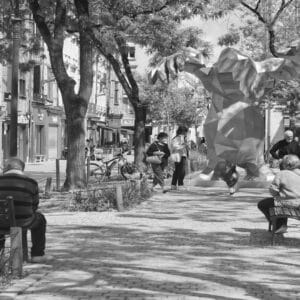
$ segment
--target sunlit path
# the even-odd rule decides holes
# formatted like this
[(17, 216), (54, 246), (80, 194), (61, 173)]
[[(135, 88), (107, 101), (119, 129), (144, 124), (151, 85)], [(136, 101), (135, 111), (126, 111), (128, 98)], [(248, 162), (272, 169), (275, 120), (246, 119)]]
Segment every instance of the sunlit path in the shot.
[(75, 213), (71, 212), (51, 213), (47, 215), (49, 225), (48, 236), (48, 253), (55, 256), (52, 266), (30, 265), (29, 273), (39, 273), (34, 280), (29, 276), (33, 283), (16, 296), (1, 299), (171, 299), (299, 299), (300, 295), (299, 263), (300, 253), (300, 223), (291, 221), (289, 232), (286, 236), (285, 241), (279, 240), (280, 246), (270, 247), (271, 236), (266, 232), (267, 224), (256, 208), (256, 204), (260, 198), (266, 195), (264, 190), (254, 189), (242, 191), (230, 198), (225, 190), (216, 189), (190, 188), (189, 192), (158, 194), (134, 210), (122, 213), (109, 212), (101, 213)]

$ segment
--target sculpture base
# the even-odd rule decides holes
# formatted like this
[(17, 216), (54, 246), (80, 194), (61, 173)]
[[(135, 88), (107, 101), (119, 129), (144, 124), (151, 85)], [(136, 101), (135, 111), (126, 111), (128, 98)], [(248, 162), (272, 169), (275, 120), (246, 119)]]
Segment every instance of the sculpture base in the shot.
[[(275, 176), (277, 169), (273, 171), (266, 164), (260, 168), (259, 173), (259, 177), (249, 177), (244, 169), (237, 167), (237, 170), (239, 174), (239, 179), (237, 185), (237, 189), (242, 188), (268, 188), (273, 180)], [(194, 186), (205, 187), (213, 187), (228, 188), (227, 184), (221, 179), (215, 180), (212, 179), (214, 175), (214, 170), (208, 173), (206, 169), (204, 172), (194, 174), (194, 176), (190, 177), (190, 185)]]
[[(229, 189), (226, 183), (222, 180), (211, 180), (207, 181), (203, 180), (199, 179), (193, 179), (190, 184), (193, 186), (202, 187), (216, 187)], [(269, 188), (271, 182), (267, 181), (259, 181), (243, 180), (239, 180), (237, 184), (237, 190), (241, 188)]]

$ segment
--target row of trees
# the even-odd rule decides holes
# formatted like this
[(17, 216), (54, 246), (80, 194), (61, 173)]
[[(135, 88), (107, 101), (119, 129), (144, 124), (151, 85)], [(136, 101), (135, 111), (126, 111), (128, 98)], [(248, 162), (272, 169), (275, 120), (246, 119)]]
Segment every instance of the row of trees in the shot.
[[(142, 160), (147, 109), (147, 102), (140, 100), (138, 84), (129, 63), (127, 53), (127, 42), (130, 41), (143, 46), (147, 48), (148, 53), (157, 53), (161, 55), (168, 55), (179, 50), (184, 46), (197, 46), (199, 30), (194, 28), (178, 29), (179, 22), (194, 15), (203, 13), (205, 8), (205, 1), (158, 0), (154, 1), (132, 0), (114, 0), (109, 1), (89, 0), (26, 0), (22, 2), (23, 16), (27, 15), (26, 10), (30, 13), (48, 50), (53, 73), (61, 93), (67, 121), (68, 152), (65, 188), (80, 187), (85, 185), (84, 154), (85, 129), (84, 122), (92, 89), (93, 75), (92, 71), (94, 54), (98, 52), (108, 60), (117, 76), (135, 112), (135, 134), (134, 138), (135, 150), (135, 161), (138, 165)], [(75, 80), (68, 75), (63, 58), (64, 41), (69, 34), (76, 36), (80, 50), (80, 73), (79, 92), (74, 92)], [(10, 26), (5, 26), (10, 20), (3, 18), (1, 30), (4, 34), (1, 45), (2, 59), (9, 60), (8, 56), (12, 34)], [(3, 16), (13, 16), (21, 0), (1, 1)]]
[[(145, 137), (145, 125), (148, 108), (147, 97), (140, 95), (139, 83), (132, 71), (127, 54), (127, 41), (133, 42), (146, 48), (149, 54), (154, 55), (154, 63), (158, 61), (160, 57), (172, 54), (187, 46), (198, 48), (203, 45), (197, 28), (179, 28), (181, 21), (196, 15), (201, 15), (206, 18), (219, 17), (241, 5), (245, 6), (244, 1), (230, 0), (226, 1), (208, 0), (105, 0), (23, 0), (24, 8), (30, 12), (42, 38), (48, 49), (53, 72), (62, 96), (66, 115), (68, 132), (68, 152), (65, 188), (81, 187), (85, 185), (85, 170), (81, 167), (84, 163), (84, 142), (85, 138), (84, 121), (92, 89), (93, 75), (92, 68), (95, 51), (104, 56), (111, 65), (119, 80), (135, 112), (135, 133), (134, 137), (135, 151), (135, 163), (139, 164), (142, 160)], [(79, 92), (74, 92), (75, 80), (68, 75), (63, 58), (63, 48), (66, 37), (71, 34), (77, 37), (80, 50), (80, 73)], [(9, 40), (12, 36), (8, 21), (3, 17), (1, 29), (4, 35), (0, 47), (3, 59), (9, 60), (8, 51), (10, 45)], [(12, 16), (20, 0), (1, 1), (3, 16)], [(159, 106), (164, 93), (157, 89), (158, 96), (154, 106)], [(258, 0), (253, 9), (259, 8), (261, 0)], [(286, 2), (282, 0), (283, 5), (291, 4), (292, 0)], [(190, 97), (189, 93), (182, 91), (185, 96)], [(266, 27), (272, 29), (273, 23)], [(33, 38), (31, 43), (35, 44)], [(147, 95), (147, 90), (143, 93)]]

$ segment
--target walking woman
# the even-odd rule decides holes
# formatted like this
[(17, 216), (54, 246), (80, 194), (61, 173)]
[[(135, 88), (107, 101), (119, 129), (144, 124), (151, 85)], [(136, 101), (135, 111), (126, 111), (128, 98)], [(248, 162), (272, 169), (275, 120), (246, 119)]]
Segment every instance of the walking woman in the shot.
[(173, 174), (171, 186), (171, 190), (184, 190), (185, 188), (183, 187), (184, 183), (185, 171), (186, 165), (186, 161), (188, 157), (189, 153), (189, 148), (187, 138), (188, 129), (184, 126), (179, 126), (176, 132), (176, 136), (172, 139), (171, 146), (171, 153), (172, 151), (171, 157), (175, 164), (175, 169)]
[(150, 145), (146, 153), (148, 157), (154, 156), (158, 156), (161, 160), (161, 163), (151, 163), (154, 175), (153, 182), (153, 187), (155, 187), (158, 183), (162, 188), (164, 193), (168, 191), (165, 187), (164, 182), (164, 174), (163, 172), (168, 163), (168, 159), (170, 155), (170, 151), (167, 142), (168, 134), (164, 132), (160, 132), (157, 137), (157, 141), (156, 141)]

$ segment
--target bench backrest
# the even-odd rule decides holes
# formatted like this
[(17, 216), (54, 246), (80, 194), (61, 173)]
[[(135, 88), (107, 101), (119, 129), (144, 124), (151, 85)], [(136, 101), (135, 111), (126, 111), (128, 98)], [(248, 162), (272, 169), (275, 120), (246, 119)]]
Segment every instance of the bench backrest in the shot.
[(11, 227), (15, 227), (16, 225), (13, 196), (8, 196), (4, 199), (0, 199), (0, 229), (2, 230), (6, 230), (10, 228)]

